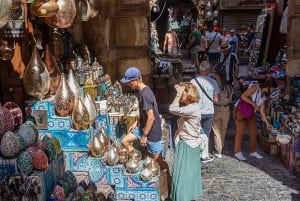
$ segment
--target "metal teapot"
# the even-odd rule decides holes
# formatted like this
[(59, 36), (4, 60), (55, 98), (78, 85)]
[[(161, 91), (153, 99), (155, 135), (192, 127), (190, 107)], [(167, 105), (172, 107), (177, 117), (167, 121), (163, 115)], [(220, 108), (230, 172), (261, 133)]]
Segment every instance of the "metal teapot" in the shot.
[(134, 159), (130, 159), (126, 164), (126, 171), (129, 173), (134, 174), (138, 172), (140, 168), (140, 165), (138, 160)]
[(152, 170), (151, 170), (148, 168), (144, 168), (141, 172), (141, 179), (144, 181), (150, 181), (151, 180), (153, 175)]

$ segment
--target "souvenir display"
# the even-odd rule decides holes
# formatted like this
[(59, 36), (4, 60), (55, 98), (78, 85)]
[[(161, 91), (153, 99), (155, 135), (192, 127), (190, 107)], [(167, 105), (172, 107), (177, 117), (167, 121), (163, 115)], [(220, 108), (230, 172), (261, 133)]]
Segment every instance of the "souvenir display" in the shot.
[(26, 152), (22, 152), (17, 158), (17, 162), (18, 168), (22, 173), (23, 174), (28, 174), (32, 172), (34, 168), (33, 167), (33, 163), (32, 158), (30, 154)]
[(111, 145), (107, 153), (106, 154), (106, 161), (108, 165), (113, 166), (117, 164), (119, 160), (119, 156), (117, 150), (115, 146)]
[(73, 70), (71, 69), (69, 69), (68, 79), (67, 80), (68, 84), (72, 91), (75, 96), (75, 98), (82, 98), (83, 96), (81, 92), (81, 90), (76, 78), (75, 77), (73, 73)]
[(49, 164), (48, 161), (47, 154), (46, 156), (45, 152), (39, 149), (35, 149), (37, 150), (33, 153), (33, 165), (36, 170), (38, 170), (42, 171), (47, 169)]
[(89, 152), (91, 156), (96, 157), (100, 157), (104, 155), (105, 151), (104, 145), (101, 143), (96, 134), (95, 133), (92, 137), (92, 139), (89, 144)]
[(89, 94), (86, 94), (84, 97), (84, 104), (88, 112), (89, 116), (89, 124), (92, 125), (93, 125), (96, 117), (97, 116), (95, 103)]

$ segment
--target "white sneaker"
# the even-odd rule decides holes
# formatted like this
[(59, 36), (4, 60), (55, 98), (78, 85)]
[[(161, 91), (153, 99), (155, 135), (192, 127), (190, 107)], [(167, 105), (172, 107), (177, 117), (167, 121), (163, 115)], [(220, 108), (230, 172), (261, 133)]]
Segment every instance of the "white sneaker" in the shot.
[(253, 152), (249, 154), (249, 155), (258, 159), (262, 159), (264, 157), (256, 152)]
[(237, 152), (239, 153), (235, 153), (235, 156), (238, 160), (243, 161), (247, 160), (242, 153), (243, 152)]
[(218, 154), (217, 152), (213, 152), (213, 156), (220, 159), (222, 158), (222, 154)]

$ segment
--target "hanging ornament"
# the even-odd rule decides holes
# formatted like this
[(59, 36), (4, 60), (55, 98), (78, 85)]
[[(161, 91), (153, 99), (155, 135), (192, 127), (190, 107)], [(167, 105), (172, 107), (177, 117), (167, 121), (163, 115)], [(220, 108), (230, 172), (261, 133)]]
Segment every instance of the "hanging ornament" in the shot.
[(218, 10), (214, 10), (213, 13), (213, 17), (218, 17), (219, 13), (218, 14)]
[(60, 83), (61, 77), (61, 73), (55, 58), (52, 54), (50, 50), (48, 43), (45, 48), (45, 52), (44, 55), (43, 60), (49, 73), (50, 79), (50, 87), (49, 92), (51, 95), (55, 93)]
[(54, 28), (67, 28), (71, 26), (76, 16), (76, 8), (75, 1), (73, 0), (58, 0), (57, 2), (59, 9), (56, 15), (49, 17), (45, 17), (44, 19), (47, 25)]
[(26, 67), (23, 78), (23, 82), (24, 88), (27, 94), (39, 99), (41, 99), (48, 93), (50, 86), (50, 78), (49, 73), (46, 66), (43, 62), (39, 54), (35, 45), (33, 47), (32, 55), (28, 64)]
[(206, 7), (207, 10), (211, 10), (212, 8), (212, 6), (210, 0), (208, 0)]

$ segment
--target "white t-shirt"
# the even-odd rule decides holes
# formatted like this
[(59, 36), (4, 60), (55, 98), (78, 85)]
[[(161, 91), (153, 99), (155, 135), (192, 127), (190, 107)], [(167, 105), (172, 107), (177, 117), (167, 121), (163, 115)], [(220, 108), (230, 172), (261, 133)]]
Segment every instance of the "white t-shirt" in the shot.
[[(222, 36), (220, 33), (214, 31), (212, 32), (207, 31), (205, 34), (205, 38), (206, 37), (209, 49), (208, 51), (209, 53), (213, 53), (220, 52), (219, 47), (220, 42), (221, 42), (223, 37)], [(210, 46), (211, 41), (212, 43)]]

